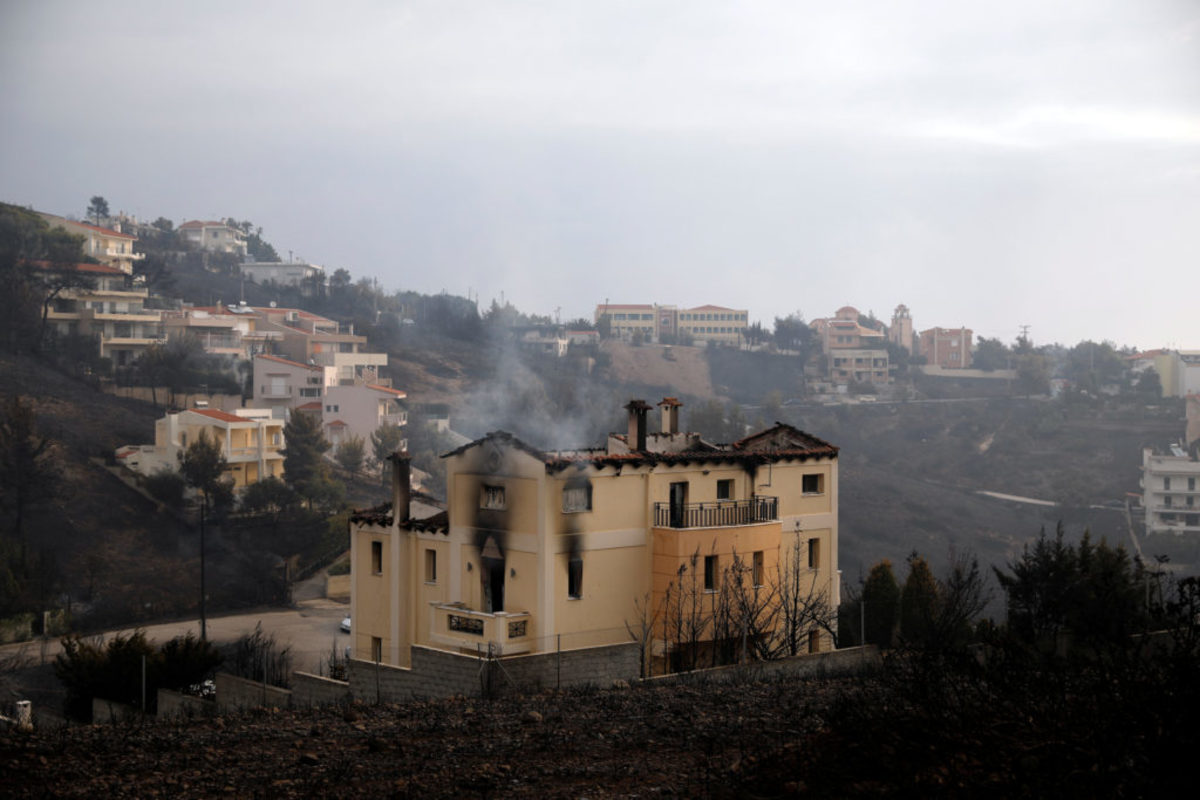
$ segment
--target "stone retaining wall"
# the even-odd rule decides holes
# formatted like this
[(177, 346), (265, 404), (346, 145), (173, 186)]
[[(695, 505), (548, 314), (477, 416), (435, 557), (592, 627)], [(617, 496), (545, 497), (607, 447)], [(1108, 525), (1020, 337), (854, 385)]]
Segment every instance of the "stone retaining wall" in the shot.
[(221, 712), (258, 707), (287, 707), (291, 705), (292, 694), (290, 690), (268, 685), (225, 673), (217, 673), (215, 679), (217, 707)]
[(341, 704), (349, 702), (352, 698), (350, 683), (308, 673), (294, 672), (292, 676), (292, 703), (299, 707)]
[(165, 689), (158, 689), (157, 694), (157, 709), (156, 716), (161, 719), (166, 718), (205, 716), (216, 714), (216, 704), (214, 700), (201, 698)]

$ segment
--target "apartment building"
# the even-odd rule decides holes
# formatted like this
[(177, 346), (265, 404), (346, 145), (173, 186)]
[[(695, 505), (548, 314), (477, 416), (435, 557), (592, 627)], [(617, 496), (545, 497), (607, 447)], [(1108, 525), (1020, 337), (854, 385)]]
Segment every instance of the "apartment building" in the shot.
[(673, 342), (677, 336), (687, 337), (698, 343), (713, 342), (735, 345), (743, 341), (748, 322), (748, 310), (711, 305), (681, 309), (672, 305), (642, 304), (604, 304), (596, 306), (595, 321), (598, 326), (607, 319), (610, 335), (616, 338), (629, 339), (638, 334), (647, 342)]
[(263, 333), (272, 332), (279, 334), (278, 353), (293, 361), (325, 367), (333, 367), (338, 385), (351, 385), (363, 381), (387, 386), (387, 381), (378, 377), (379, 368), (387, 365), (387, 354), (366, 352), (367, 337), (354, 334), (352, 326), (341, 327), (336, 321), (300, 309), (245, 306), (258, 319), (256, 330)]
[(326, 280), (325, 269), (321, 266), (300, 261), (288, 261), (286, 262), (249, 262), (240, 265), (241, 274), (250, 281), (260, 284), (271, 284), (304, 288), (313, 286), (314, 281), (323, 284)]
[[(630, 630), (651, 615), (670, 615), (684, 595), (700, 615), (711, 614), (721, 593), (750, 591), (792, 579), (806, 596), (820, 597), (832, 614), (838, 601), (838, 448), (781, 423), (732, 444), (713, 444), (678, 429), (681, 402), (667, 397), (659, 405), (662, 421), (659, 432), (647, 431), (648, 404), (637, 400), (627, 404), (627, 431), (610, 435), (605, 448), (541, 451), (504, 432), (490, 433), (447, 454), (447, 511), (420, 520), (411, 515), (407, 456), (397, 453), (392, 503), (351, 516), (353, 652), (354, 658), (413, 669), (413, 651), (424, 648), (497, 656), (541, 653), (628, 643)], [(688, 643), (657, 627), (644, 643), (648, 656), (662, 666), (698, 646), (714, 647), (713, 634)], [(828, 650), (834, 645), (827, 629), (814, 625), (800, 632), (806, 651)], [(778, 627), (738, 635), (739, 648), (782, 634)]]
[(890, 364), (884, 331), (860, 324), (860, 312), (852, 306), (844, 306), (836, 311), (833, 317), (815, 319), (809, 323), (821, 342), (828, 375), (831, 382), (838, 386), (845, 386), (853, 382), (886, 385), (889, 381)]
[[(407, 396), (404, 391), (381, 385), (363, 383), (354, 386), (332, 385), (327, 386), (321, 399), (321, 418), (326, 438), (335, 448), (348, 438), (359, 437), (369, 446), (371, 435), (382, 426), (403, 427), (407, 424), (407, 412), (401, 403)], [(407, 445), (402, 442), (401, 449), (405, 449)]]
[(232, 254), (244, 259), (247, 253), (247, 244), (245, 232), (219, 221), (202, 221), (192, 220), (182, 223), (178, 228), (179, 235), (185, 243), (206, 251)]
[(84, 237), (83, 252), (88, 256), (97, 260), (102, 264), (113, 267), (128, 275), (132, 274), (134, 262), (145, 258), (144, 254), (134, 252), (133, 247), (136, 237), (127, 233), (42, 212), (37, 212), (52, 228), (59, 227), (69, 232)]
[(1142, 477), (1144, 522), (1147, 534), (1169, 533), (1182, 534), (1200, 534), (1200, 394), (1189, 394), (1186, 398), (1186, 422), (1185, 435), (1181, 442), (1172, 445), (1163, 453), (1148, 447), (1143, 450)]
[(919, 333), (919, 354), (925, 357), (928, 364), (946, 369), (965, 369), (970, 368), (973, 330), (965, 328), (949, 329), (934, 327)]
[(304, 404), (321, 401), (327, 388), (337, 385), (336, 370), (332, 367), (303, 363), (268, 354), (256, 355), (253, 362), (253, 379), (251, 404), (254, 408), (270, 410), (271, 416), (285, 420), (292, 409)]
[(111, 360), (115, 367), (129, 366), (149, 347), (167, 341), (160, 310), (144, 308), (149, 290), (134, 283), (130, 275), (117, 266), (85, 263), (65, 265), (35, 262), (34, 267), (48, 273), (60, 274), (72, 284), (87, 283), (91, 286), (75, 285), (61, 290), (52, 300), (46, 311), (46, 323), (60, 335), (78, 334), (95, 337), (100, 356)]
[(177, 470), (183, 452), (203, 434), (218, 443), (227, 463), (226, 471), (235, 491), (269, 477), (283, 478), (284, 421), (270, 417), (268, 412), (242, 408), (233, 414), (213, 409), (192, 409), (165, 416), (156, 423), (154, 445), (126, 445), (116, 451), (118, 462), (128, 468), (145, 475), (151, 475), (162, 469)]

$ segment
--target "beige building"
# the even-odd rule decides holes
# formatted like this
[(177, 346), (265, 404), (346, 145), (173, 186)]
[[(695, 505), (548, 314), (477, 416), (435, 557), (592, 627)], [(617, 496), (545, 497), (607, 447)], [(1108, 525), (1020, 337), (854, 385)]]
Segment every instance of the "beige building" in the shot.
[(595, 319), (597, 326), (607, 319), (611, 337), (629, 339), (638, 333), (646, 342), (673, 342), (677, 336), (689, 337), (696, 343), (716, 342), (735, 346), (743, 341), (748, 322), (748, 310), (711, 305), (682, 309), (672, 305), (628, 304), (604, 304), (596, 306)]
[[(411, 668), (414, 647), (505, 656), (629, 643), (631, 628), (649, 630), (643, 641), (648, 659), (661, 666), (717, 644), (748, 650), (784, 635), (780, 621), (756, 631), (715, 632), (715, 610), (723, 598), (766, 595), (779, 581), (789, 581), (834, 617), (838, 598), (838, 448), (783, 424), (729, 445), (717, 445), (678, 430), (680, 403), (670, 397), (661, 402), (662, 430), (647, 432), (647, 403), (630, 402), (628, 431), (609, 436), (606, 448), (542, 452), (503, 432), (495, 432), (447, 454), (447, 511), (422, 520), (410, 517), (407, 456), (397, 454), (393, 503), (351, 516), (353, 654), (358, 659)], [(790, 631), (806, 652), (832, 648), (830, 629), (809, 621)], [(669, 622), (685, 606), (710, 623), (693, 637), (680, 637)]]
[(143, 307), (149, 293), (144, 287), (134, 283), (130, 275), (115, 266), (100, 264), (53, 265), (47, 262), (35, 262), (36, 268), (46, 272), (83, 279), (91, 286), (62, 289), (51, 301), (46, 311), (46, 322), (60, 335), (78, 334), (95, 337), (101, 357), (110, 359), (115, 367), (129, 367), (150, 345), (166, 343), (166, 335), (162, 324), (161, 311)]
[(915, 352), (913, 323), (908, 307), (903, 304), (899, 304), (894, 311), (891, 327), (888, 332), (889, 341), (903, 348), (911, 354)]
[(838, 386), (846, 386), (852, 382), (869, 383), (875, 385), (886, 385), (890, 379), (890, 364), (885, 335), (882, 331), (860, 324), (860, 312), (852, 306), (844, 306), (836, 311), (833, 317), (816, 319), (809, 323), (821, 341), (830, 382)]
[(1156, 453), (1151, 447), (1143, 450), (1142, 478), (1144, 518), (1146, 533), (1200, 534), (1200, 394), (1191, 394), (1186, 397), (1186, 425), (1184, 439), (1180, 443), (1170, 446), (1167, 451)]
[(247, 253), (246, 235), (239, 229), (218, 221), (199, 221), (193, 220), (182, 223), (178, 228), (179, 234), (185, 242), (205, 251), (233, 254), (240, 257), (245, 257)]
[(213, 409), (192, 409), (163, 417), (155, 425), (155, 444), (123, 446), (116, 451), (118, 462), (130, 469), (149, 476), (162, 469), (176, 470), (183, 452), (203, 434), (219, 444), (228, 465), (226, 469), (235, 491), (269, 477), (283, 478), (284, 421), (271, 418), (268, 412), (257, 412), (251, 409), (241, 409), (235, 414)]
[(133, 247), (136, 237), (130, 234), (42, 212), (36, 212), (52, 227), (59, 227), (84, 238), (83, 251), (87, 256), (94, 258), (102, 264), (113, 267), (127, 274), (132, 274), (134, 262), (145, 258), (144, 254), (134, 252)]

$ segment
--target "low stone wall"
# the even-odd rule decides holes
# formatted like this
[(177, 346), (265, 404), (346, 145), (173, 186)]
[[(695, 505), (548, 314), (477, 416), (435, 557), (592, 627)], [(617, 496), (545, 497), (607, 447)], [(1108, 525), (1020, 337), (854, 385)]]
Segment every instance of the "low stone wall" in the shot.
[(882, 658), (878, 649), (875, 645), (864, 646), (802, 655), (771, 661), (760, 661), (650, 677), (645, 680), (652, 683), (702, 681), (708, 682), (739, 681), (778, 677), (818, 677), (851, 674), (880, 666)]
[(156, 716), (161, 719), (209, 716), (216, 713), (216, 702), (211, 699), (205, 699), (160, 688), (157, 692), (157, 709)]
[(369, 661), (351, 660), (348, 667), (350, 688), (354, 698), (368, 702), (401, 702), (414, 699), (515, 691), (537, 691), (544, 688), (590, 685), (605, 686), (618, 679), (633, 680), (639, 675), (639, 645), (633, 642), (552, 653), (516, 656), (491, 661), (474, 656), (417, 646), (411, 648), (412, 668), (404, 668), (375, 664)]
[(225, 673), (217, 673), (215, 679), (217, 708), (222, 712), (257, 707), (287, 707), (291, 705), (292, 694), (290, 690), (268, 685)]
[(92, 724), (118, 724), (140, 716), (140, 711), (136, 707), (122, 703), (95, 697), (92, 700)]
[(349, 702), (352, 698), (350, 683), (346, 681), (340, 681), (325, 677), (302, 672), (294, 672), (292, 676), (292, 701), (294, 705), (302, 707), (338, 704)]

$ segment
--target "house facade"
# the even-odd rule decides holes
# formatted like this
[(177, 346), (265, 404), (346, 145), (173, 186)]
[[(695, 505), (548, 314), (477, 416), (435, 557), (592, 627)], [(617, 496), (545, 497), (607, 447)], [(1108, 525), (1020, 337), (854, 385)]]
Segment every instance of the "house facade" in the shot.
[(629, 340), (636, 334), (648, 342), (673, 342), (677, 336), (689, 338), (698, 343), (714, 342), (735, 346), (743, 341), (748, 323), (748, 310), (711, 305), (680, 309), (672, 305), (642, 304), (604, 304), (596, 306), (595, 321), (598, 326), (606, 319), (611, 336)]
[(860, 313), (855, 307), (845, 306), (836, 311), (833, 317), (815, 319), (809, 324), (821, 341), (827, 373), (832, 384), (843, 387), (853, 382), (886, 385), (890, 380), (890, 362), (883, 331), (860, 324)]
[(59, 292), (51, 301), (46, 310), (46, 322), (60, 335), (78, 334), (95, 337), (101, 357), (110, 359), (115, 367), (130, 366), (149, 346), (166, 343), (161, 311), (144, 307), (148, 294), (147, 289), (134, 283), (130, 275), (116, 266), (84, 263), (65, 265), (36, 262), (35, 268), (75, 279), (70, 281), (74, 285)]
[(179, 234), (185, 243), (206, 251), (232, 254), (244, 258), (247, 253), (247, 243), (245, 233), (239, 229), (218, 221), (203, 221), (191, 220), (181, 224), (178, 229)]
[(973, 331), (966, 328), (948, 329), (936, 327), (922, 331), (919, 335), (919, 354), (925, 357), (928, 364), (947, 369), (968, 369), (971, 363), (972, 341)]
[(235, 414), (213, 409), (192, 409), (178, 413), (168, 414), (155, 424), (155, 445), (133, 445), (117, 449), (118, 463), (144, 475), (151, 475), (162, 469), (177, 470), (184, 451), (203, 435), (218, 443), (227, 463), (226, 472), (235, 490), (243, 489), (247, 486), (270, 477), (282, 478), (284, 455), (283, 421), (271, 418), (268, 413), (242, 408)]
[[(606, 448), (542, 452), (503, 432), (492, 433), (447, 454), (447, 511), (421, 520), (410, 516), (407, 456), (397, 453), (393, 503), (351, 516), (353, 652), (356, 659), (410, 668), (412, 647), (506, 656), (629, 643), (631, 628), (646, 628), (646, 656), (661, 664), (737, 638), (743, 648), (782, 635), (777, 624), (749, 633), (720, 635), (716, 623), (687, 641), (660, 626), (684, 605), (713, 619), (718, 605), (733, 592), (758, 592), (780, 580), (792, 581), (807, 596), (822, 598), (833, 618), (840, 590), (837, 566), (838, 524), (838, 448), (789, 426), (780, 425), (726, 446), (678, 430), (680, 402), (668, 397), (661, 402), (662, 430), (647, 432), (647, 403), (631, 401), (627, 432), (609, 436)], [(813, 624), (791, 632), (802, 639), (805, 652), (832, 648), (830, 628)]]
[(1189, 394), (1186, 398), (1186, 426), (1183, 441), (1170, 446), (1165, 452), (1157, 452), (1152, 448), (1143, 449), (1142, 478), (1142, 503), (1146, 533), (1200, 534), (1200, 394)]
[(134, 262), (145, 258), (144, 254), (134, 252), (133, 247), (136, 237), (127, 233), (42, 212), (37, 212), (52, 228), (58, 227), (84, 238), (83, 251), (87, 256), (94, 258), (102, 264), (113, 267), (126, 274), (132, 274)]
[(241, 273), (246, 279), (258, 284), (271, 284), (304, 288), (311, 287), (314, 282), (324, 283), (326, 279), (324, 268), (318, 265), (297, 261), (286, 262), (249, 262), (240, 265)]

